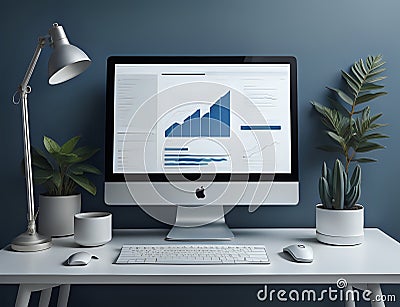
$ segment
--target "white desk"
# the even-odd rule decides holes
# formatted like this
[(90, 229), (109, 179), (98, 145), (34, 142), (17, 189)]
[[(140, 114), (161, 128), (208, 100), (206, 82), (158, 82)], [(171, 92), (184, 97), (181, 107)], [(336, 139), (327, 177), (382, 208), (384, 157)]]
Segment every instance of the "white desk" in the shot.
[[(105, 246), (92, 248), (83, 248), (74, 243), (73, 236), (53, 240), (54, 246), (48, 250), (32, 253), (20, 253), (11, 251), (8, 247), (0, 251), (0, 284), (20, 284), (20, 289), (16, 304), (22, 306), (29, 301), (30, 291), (40, 290), (59, 285), (64, 285), (59, 298), (59, 305), (67, 304), (69, 289), (69, 284), (260, 284), (335, 284), (339, 278), (345, 278), (349, 284), (359, 284), (379, 292), (379, 283), (400, 284), (400, 243), (396, 241), (378, 229), (365, 229), (365, 241), (362, 245), (350, 247), (338, 247), (321, 244), (315, 240), (315, 229), (234, 229), (235, 239), (225, 243), (244, 244), (261, 244), (266, 245), (271, 264), (266, 265), (113, 265), (123, 244), (148, 244), (167, 243), (164, 238), (168, 230), (145, 229), (131, 230), (115, 230), (112, 241)], [(288, 245), (301, 242), (310, 245), (314, 251), (314, 261), (310, 263), (295, 263), (287, 255), (282, 253), (282, 248)], [(73, 252), (86, 250), (99, 257), (99, 260), (93, 259), (87, 267), (69, 267), (62, 264)], [(51, 290), (43, 291), (40, 306), (45, 306), (50, 298)], [(384, 306), (383, 303), (375, 303), (375, 306)], [(351, 301), (346, 306), (354, 306)]]

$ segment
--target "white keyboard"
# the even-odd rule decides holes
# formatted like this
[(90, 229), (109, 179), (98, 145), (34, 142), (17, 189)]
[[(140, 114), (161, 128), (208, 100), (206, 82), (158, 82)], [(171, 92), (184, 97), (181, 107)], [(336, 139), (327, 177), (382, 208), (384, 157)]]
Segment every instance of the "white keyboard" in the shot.
[(195, 265), (200, 264), (270, 264), (265, 246), (261, 245), (247, 245), (203, 244), (161, 244), (159, 245), (123, 245), (118, 258), (115, 264), (191, 264)]

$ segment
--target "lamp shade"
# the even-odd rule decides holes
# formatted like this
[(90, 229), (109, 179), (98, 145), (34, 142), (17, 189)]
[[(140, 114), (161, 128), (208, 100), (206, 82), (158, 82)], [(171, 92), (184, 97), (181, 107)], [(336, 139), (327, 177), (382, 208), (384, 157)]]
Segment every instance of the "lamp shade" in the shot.
[(48, 74), (49, 78), (48, 82), (52, 85), (64, 82), (78, 75), (87, 69), (91, 62), (89, 58), (82, 50), (75, 46), (70, 44), (62, 27), (57, 24), (53, 24), (53, 27), (49, 31), (49, 32), (54, 50), (50, 57), (48, 65)]

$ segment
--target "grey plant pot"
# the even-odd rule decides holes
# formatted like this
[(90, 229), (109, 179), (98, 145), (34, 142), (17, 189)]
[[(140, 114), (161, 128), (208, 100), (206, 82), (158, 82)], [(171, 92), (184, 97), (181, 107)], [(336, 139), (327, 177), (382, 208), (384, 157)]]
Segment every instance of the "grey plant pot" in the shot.
[(77, 195), (61, 196), (52, 196), (40, 195), (39, 200), (39, 213), (38, 217), (39, 221), (39, 228), (38, 232), (41, 234), (54, 237), (68, 236), (74, 234), (74, 215), (81, 212), (81, 194), (75, 194)]

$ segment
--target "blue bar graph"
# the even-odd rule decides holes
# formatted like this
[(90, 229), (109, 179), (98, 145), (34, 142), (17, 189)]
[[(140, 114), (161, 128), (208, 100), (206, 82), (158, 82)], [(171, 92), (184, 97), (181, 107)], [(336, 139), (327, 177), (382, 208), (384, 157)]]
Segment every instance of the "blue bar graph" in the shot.
[(165, 147), (164, 150), (167, 151), (187, 151), (190, 149), (187, 147)]
[(226, 94), (221, 97), (210, 107), (209, 111), (200, 118), (200, 109), (198, 109), (193, 113), (185, 118), (182, 124), (175, 122), (165, 130), (165, 137), (230, 137), (230, 90)]
[(228, 156), (223, 154), (184, 154), (178, 153), (176, 154), (164, 154), (164, 166), (172, 167), (175, 166), (179, 166), (183, 167), (188, 166), (207, 166), (211, 163), (215, 163), (215, 164), (227, 162), (228, 160)]
[(239, 128), (241, 128), (241, 130), (281, 130), (281, 126), (279, 125), (243, 125)]

